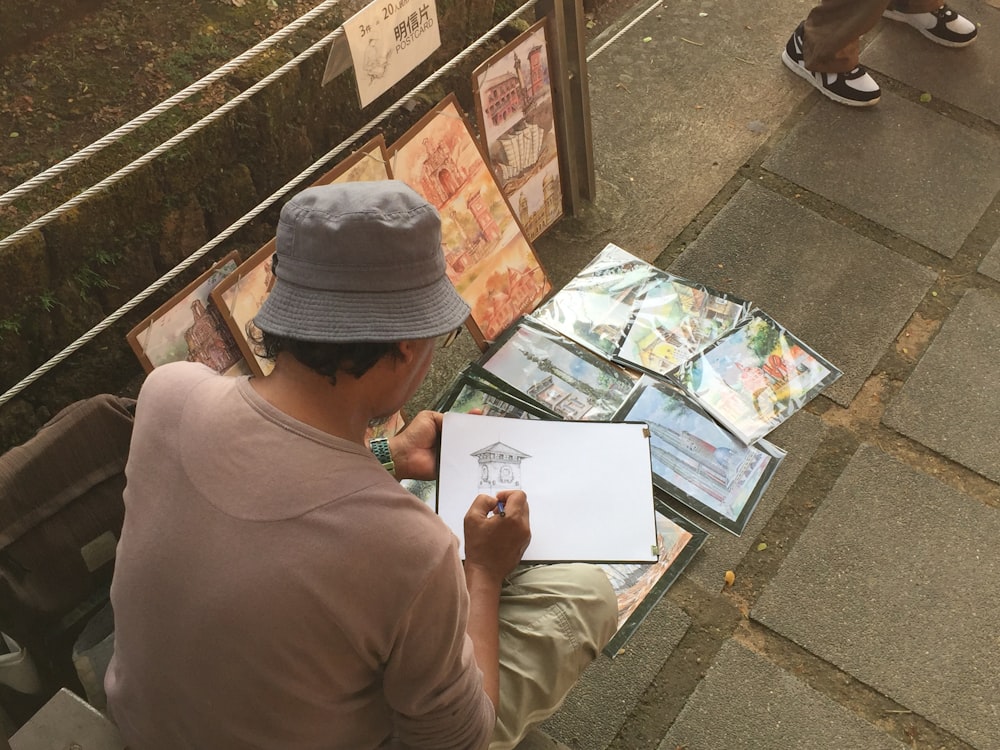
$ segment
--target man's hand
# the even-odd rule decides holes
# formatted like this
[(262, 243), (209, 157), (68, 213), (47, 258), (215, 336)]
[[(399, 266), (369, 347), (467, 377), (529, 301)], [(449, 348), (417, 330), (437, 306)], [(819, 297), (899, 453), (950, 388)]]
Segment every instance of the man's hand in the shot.
[[(501, 587), (504, 579), (518, 564), (531, 538), (526, 495), (521, 490), (498, 491), (496, 498), (483, 494), (475, 499), (464, 520), (465, 554), (465, 577), (470, 599), (468, 632), (473, 644), (477, 663), (483, 675), (483, 687), (495, 707), (499, 708), (499, 620), (498, 613)], [(504, 516), (498, 513), (498, 502), (504, 502)]]
[[(472, 566), (498, 585), (518, 565), (531, 537), (528, 506), (525, 493), (519, 490), (505, 490), (497, 493), (496, 498), (483, 494), (475, 499), (464, 519), (465, 565), (467, 574)], [(498, 505), (501, 501), (504, 505), (504, 515), (498, 515)]]
[(406, 426), (402, 431), (388, 440), (390, 450), (395, 466), (395, 476), (400, 479), (432, 480), (437, 478), (438, 464), (438, 451), (443, 417), (442, 413), (431, 411), (421, 411)]

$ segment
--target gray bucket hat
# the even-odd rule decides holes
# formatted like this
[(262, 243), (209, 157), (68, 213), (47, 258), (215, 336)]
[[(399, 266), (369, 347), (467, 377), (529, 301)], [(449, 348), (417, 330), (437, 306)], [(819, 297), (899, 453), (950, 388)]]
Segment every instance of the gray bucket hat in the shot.
[(447, 277), (441, 242), (440, 216), (435, 208), (400, 180), (342, 183), (309, 188), (296, 195), (283, 207), (278, 226), (274, 264), (275, 284), (253, 321), (264, 332), (304, 341), (340, 343), (364, 341), (389, 342), (437, 336), (454, 330), (467, 320), (470, 310)]

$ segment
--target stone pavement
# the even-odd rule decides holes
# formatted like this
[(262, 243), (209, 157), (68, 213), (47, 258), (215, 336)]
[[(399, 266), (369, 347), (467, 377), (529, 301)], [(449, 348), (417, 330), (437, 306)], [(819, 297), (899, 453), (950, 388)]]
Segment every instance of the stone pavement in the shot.
[[(591, 750), (770, 748), (1000, 748), (1000, 441), (1000, 126), (1000, 11), (977, 0), (957, 0), (951, 5), (981, 23), (979, 41), (967, 50), (940, 49), (905, 25), (884, 21), (867, 37), (862, 59), (883, 86), (883, 101), (872, 110), (852, 110), (826, 100), (781, 65), (778, 53), (812, 3), (808, 0), (674, 1), (646, 16), (591, 62), (590, 75), (598, 197), (582, 216), (565, 219), (536, 244), (557, 289), (610, 241), (674, 273), (752, 300), (844, 371), (841, 379), (769, 437), (789, 454), (741, 538), (692, 515), (712, 536), (618, 657), (595, 662), (560, 711), (523, 744), (524, 750), (566, 746)], [(428, 398), (474, 350), (458, 348), (436, 367), (422, 397)], [(652, 4), (643, 0), (590, 46), (593, 50)], [(727, 588), (722, 577), (731, 568), (737, 581)]]

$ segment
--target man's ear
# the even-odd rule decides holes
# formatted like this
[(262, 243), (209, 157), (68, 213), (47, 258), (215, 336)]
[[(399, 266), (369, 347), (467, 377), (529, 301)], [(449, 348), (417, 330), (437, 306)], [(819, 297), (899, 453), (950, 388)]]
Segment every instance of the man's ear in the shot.
[[(397, 343), (397, 347), (400, 353), (400, 358), (397, 360), (402, 364), (410, 364), (415, 358), (417, 353), (415, 340), (405, 340)], [(386, 356), (391, 357), (391, 355), (387, 355)], [(395, 360), (397, 358), (391, 358)]]

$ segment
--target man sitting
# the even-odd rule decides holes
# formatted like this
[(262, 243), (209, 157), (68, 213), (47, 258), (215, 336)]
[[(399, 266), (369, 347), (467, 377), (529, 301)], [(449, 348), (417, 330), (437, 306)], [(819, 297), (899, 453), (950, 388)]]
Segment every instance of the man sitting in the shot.
[[(550, 715), (615, 630), (617, 607), (610, 585), (601, 570), (585, 564), (517, 568), (530, 536), (527, 498), (519, 491), (475, 498), (465, 520), (465, 564), (458, 559), (457, 540), (433, 512), (399, 485), (396, 478), (434, 478), (442, 415), (423, 411), (373, 456), (363, 439), (369, 421), (395, 413), (412, 397), (431, 365), (437, 338), (462, 326), (470, 311), (446, 277), (437, 210), (399, 181), (321, 186), (301, 192), (283, 208), (278, 229), (273, 289), (255, 320), (275, 369), (265, 378), (226, 378), (195, 362), (165, 365), (150, 374), (140, 393), (127, 471), (125, 519), (112, 589), (116, 626), (115, 654), (105, 681), (111, 712), (131, 750), (262, 748), (512, 748), (534, 724)], [(492, 513), (499, 499), (506, 504), (504, 516)]]

